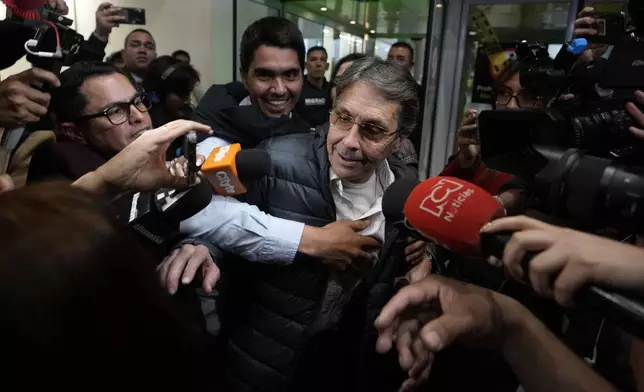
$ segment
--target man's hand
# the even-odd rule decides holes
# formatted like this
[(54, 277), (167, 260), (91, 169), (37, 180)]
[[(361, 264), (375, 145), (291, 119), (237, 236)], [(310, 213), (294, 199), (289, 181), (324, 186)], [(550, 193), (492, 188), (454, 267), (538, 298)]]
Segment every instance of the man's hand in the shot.
[[(593, 7), (585, 7), (578, 15), (578, 19), (575, 21), (573, 33), (573, 38), (577, 38), (595, 36), (599, 34), (598, 30), (591, 27), (596, 21), (590, 15), (595, 11)], [(579, 58), (578, 62), (587, 63), (592, 61), (602, 56), (609, 46), (607, 45), (589, 42), (587, 47)]]
[(47, 113), (50, 100), (50, 94), (42, 92), (36, 88), (45, 84), (54, 88), (60, 85), (58, 78), (52, 73), (38, 68), (33, 68), (9, 77), (0, 83), (0, 127), (4, 127), (37, 122)]
[(7, 174), (3, 174), (1, 175), (0, 176), (0, 194), (14, 189), (15, 187), (11, 177)]
[[(426, 251), (427, 243), (424, 241), (414, 241), (409, 244), (405, 249), (406, 262), (412, 265), (415, 265), (419, 263), (424, 260), (424, 256), (426, 255)], [(413, 241), (413, 238), (409, 238), (410, 241)]]
[(208, 126), (191, 121), (183, 120), (176, 120), (156, 129), (147, 131), (97, 170), (86, 175), (77, 180), (74, 185), (93, 192), (104, 192), (108, 188), (116, 188), (120, 190), (130, 190), (147, 191), (162, 188), (178, 188), (188, 186), (188, 178), (173, 176), (166, 165), (165, 156), (166, 151), (173, 140), (192, 131), (208, 134), (212, 132)]
[(406, 275), (407, 280), (411, 283), (414, 283), (420, 281), (430, 275), (432, 267), (431, 259), (428, 254), (424, 253), (424, 254), (420, 262), (415, 265)]
[(69, 13), (69, 9), (65, 1), (63, 0), (48, 0), (48, 4), (50, 8), (57, 13), (61, 15), (66, 15)]
[(211, 293), (220, 276), (220, 271), (214, 262), (207, 247), (200, 245), (196, 245), (185, 244), (179, 249), (175, 249), (157, 268), (162, 286), (167, 289), (170, 294), (174, 294), (178, 290), (180, 278), (182, 284), (186, 285), (192, 282), (195, 276), (200, 269), (201, 273), (202, 283), (202, 288), (207, 294)]
[(115, 27), (119, 27), (119, 22), (123, 22), (126, 19), (122, 12), (122, 9), (118, 7), (114, 7), (111, 3), (107, 2), (100, 4), (96, 12), (96, 28), (94, 32), (97, 38), (101, 39), (102, 41), (107, 42), (113, 28)]
[(483, 228), (484, 232), (510, 231), (515, 232), (504, 251), (503, 263), (513, 277), (520, 279), (524, 275), (521, 265), (521, 261), (527, 252), (539, 252), (529, 264), (529, 279), (535, 291), (546, 297), (554, 297), (557, 302), (563, 305), (570, 305), (575, 294), (584, 285), (595, 284), (642, 292), (644, 285), (644, 250), (636, 247), (593, 235), (551, 225), (523, 216), (497, 219)]
[(362, 221), (356, 221), (342, 220), (331, 223), (321, 228), (305, 226), (300, 244), (299, 251), (310, 256), (317, 257), (324, 263), (343, 271), (350, 267), (361, 269), (373, 259), (369, 251), (377, 249), (380, 244), (377, 240), (371, 237), (362, 236), (358, 232), (365, 229), (366, 223)]
[(594, 7), (586, 7), (581, 10), (574, 24), (573, 38), (577, 38), (596, 35), (599, 33), (596, 29), (589, 27), (595, 23), (595, 19), (587, 15), (594, 13)]
[[(630, 128), (630, 132), (635, 136), (644, 142), (644, 112), (638, 108), (635, 103), (628, 102), (626, 106), (627, 110), (637, 123), (639, 123), (639, 127), (634, 126)], [(644, 92), (637, 90), (635, 93), (635, 97), (636, 103), (640, 105), (641, 108), (644, 108)]]
[(434, 353), (438, 352), (456, 342), (462, 343), (476, 348), (498, 348), (502, 342), (509, 319), (505, 317), (512, 312), (514, 301), (486, 289), (443, 277), (433, 276), (403, 288), (395, 295), (383, 309), (374, 324), (379, 332), (376, 350), (382, 353), (389, 351), (395, 343), (399, 356), (399, 361), (402, 369), (409, 372), (409, 378), (403, 386), (409, 388), (417, 385), (428, 377)]
[(478, 117), (478, 112), (474, 110), (468, 110), (465, 115), (462, 121), (461, 126), (457, 134), (457, 143), (459, 147), (456, 159), (459, 167), (463, 169), (470, 168), (478, 161), (480, 148), (478, 139), (476, 122)]

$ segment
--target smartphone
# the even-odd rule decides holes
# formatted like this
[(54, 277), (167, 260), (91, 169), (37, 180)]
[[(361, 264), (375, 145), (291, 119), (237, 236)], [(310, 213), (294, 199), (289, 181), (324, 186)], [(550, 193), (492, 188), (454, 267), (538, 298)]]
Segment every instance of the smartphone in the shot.
[(195, 131), (192, 131), (185, 136), (183, 150), (184, 156), (187, 161), (188, 177), (188, 183), (191, 187), (197, 185), (197, 176), (199, 169), (196, 162), (197, 158), (196, 146), (197, 144), (197, 136)]
[(597, 12), (586, 15), (595, 19), (595, 22), (588, 27), (598, 30), (598, 34), (596, 35), (585, 37), (590, 42), (594, 42), (604, 44), (617, 44), (621, 42), (626, 32), (627, 22), (626, 15), (624, 12), (614, 13)]
[(146, 20), (145, 9), (141, 8), (121, 7), (122, 10), (125, 17), (125, 21), (120, 22), (121, 24), (144, 25), (146, 24)]

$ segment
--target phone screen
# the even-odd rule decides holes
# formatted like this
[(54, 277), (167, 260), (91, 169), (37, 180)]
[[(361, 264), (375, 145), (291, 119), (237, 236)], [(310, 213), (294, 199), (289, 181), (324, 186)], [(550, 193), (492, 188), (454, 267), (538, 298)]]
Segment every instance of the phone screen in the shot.
[(183, 145), (184, 156), (187, 161), (188, 176), (188, 180), (189, 186), (193, 186), (197, 184), (197, 174), (199, 170), (197, 166), (197, 155), (196, 151), (197, 137), (196, 132), (192, 131), (193, 132), (188, 133), (184, 139), (184, 147)]
[(146, 21), (145, 9), (141, 8), (122, 7), (123, 12), (126, 20), (122, 22), (122, 24), (145, 25)]

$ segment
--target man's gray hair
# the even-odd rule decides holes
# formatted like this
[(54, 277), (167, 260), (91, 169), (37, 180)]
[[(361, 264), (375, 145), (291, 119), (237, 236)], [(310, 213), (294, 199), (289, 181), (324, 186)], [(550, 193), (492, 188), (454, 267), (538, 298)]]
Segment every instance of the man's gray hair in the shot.
[(368, 56), (357, 60), (341, 75), (337, 77), (336, 84), (337, 97), (340, 98), (344, 90), (355, 83), (362, 82), (367, 84), (376, 90), (385, 100), (399, 104), (398, 119), (398, 132), (403, 136), (409, 135), (415, 127), (419, 111), (418, 92), (418, 85), (408, 70), (396, 64), (372, 56)]

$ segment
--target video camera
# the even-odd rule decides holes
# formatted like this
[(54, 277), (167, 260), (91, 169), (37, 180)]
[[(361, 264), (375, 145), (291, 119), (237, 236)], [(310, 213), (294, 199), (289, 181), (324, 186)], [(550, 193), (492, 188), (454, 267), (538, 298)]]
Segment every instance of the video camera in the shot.
[[(644, 144), (629, 133), (630, 126), (639, 126), (625, 109), (626, 102), (634, 102), (633, 92), (644, 87), (644, 26), (625, 23), (620, 35), (612, 32), (614, 46), (608, 49), (607, 56), (590, 63), (577, 63), (579, 51), (570, 50), (571, 46), (565, 45), (554, 60), (550, 58), (545, 44), (522, 42), (517, 48), (516, 55), (520, 65), (521, 85), (547, 102), (544, 108), (483, 111), (478, 120), (482, 159), (488, 167), (516, 175), (530, 185), (539, 199), (539, 209), (593, 228), (611, 227), (639, 232), (644, 228)], [(641, 24), (644, 12), (635, 5), (640, 0), (631, 0), (629, 10), (639, 12), (630, 19)], [(565, 92), (575, 94), (573, 101), (560, 99)]]
[(84, 41), (84, 37), (71, 28), (73, 20), (56, 13), (46, 3), (35, 10), (23, 10), (12, 4), (5, 1), (7, 8), (6, 20), (34, 28), (34, 38), (25, 43), (25, 49), (27, 53), (27, 59), (33, 66), (50, 71), (58, 75), (62, 67), (71, 65), (74, 61), (74, 57), (79, 51)]

